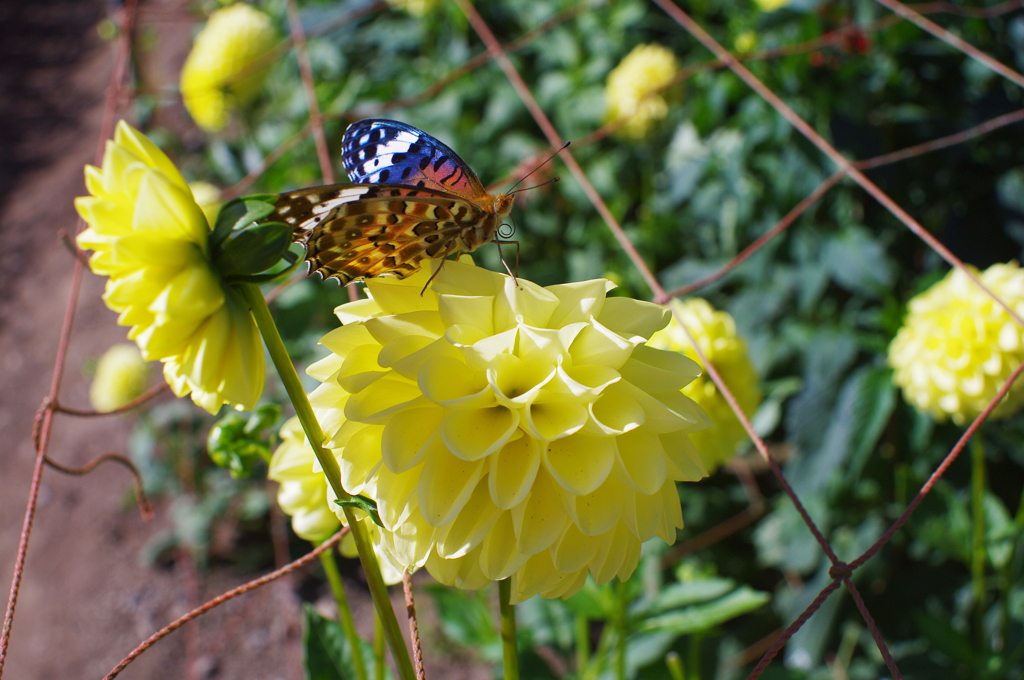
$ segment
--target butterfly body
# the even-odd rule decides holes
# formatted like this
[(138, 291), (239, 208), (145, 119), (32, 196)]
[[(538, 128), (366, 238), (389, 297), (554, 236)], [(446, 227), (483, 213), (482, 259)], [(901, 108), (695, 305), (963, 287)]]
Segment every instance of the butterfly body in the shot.
[(416, 128), (396, 121), (369, 119), (352, 124), (345, 132), (341, 153), (347, 170), (354, 183), (318, 187), (282, 194), (270, 219), (292, 225), (295, 240), (305, 244), (310, 270), (326, 278), (336, 278), (343, 283), (390, 273), (402, 278), (418, 269), (425, 258), (443, 258), (454, 253), (469, 252), (495, 239), (515, 200), (512, 194), (489, 195), (473, 171), (446, 145)]

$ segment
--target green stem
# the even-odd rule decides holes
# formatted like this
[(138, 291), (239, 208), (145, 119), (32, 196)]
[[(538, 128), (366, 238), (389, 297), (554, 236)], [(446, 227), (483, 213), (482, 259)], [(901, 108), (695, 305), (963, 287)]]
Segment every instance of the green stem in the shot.
[(985, 541), (984, 495), (986, 486), (984, 449), (979, 432), (971, 439), (972, 467), (971, 492), (973, 523), (973, 542), (971, 564), (972, 588), (975, 612), (975, 637), (979, 651), (984, 650), (985, 568), (986, 555)]
[(510, 602), (511, 596), (511, 579), (507, 578), (498, 582), (499, 590), (500, 612), (501, 624), (500, 624), (504, 666), (504, 680), (519, 680), (518, 652), (517, 647), (515, 609)]
[(337, 605), (340, 622), (350, 647), (357, 680), (369, 680), (362, 652), (362, 641), (357, 632), (351, 610), (334, 555), (334, 549), (320, 553), (320, 560)]
[(379, 615), (375, 611), (374, 621), (375, 625), (373, 646), (374, 650), (374, 674), (375, 680), (385, 680), (385, 638), (383, 625)]
[(1014, 575), (1017, 562), (1017, 554), (1020, 544), (1021, 535), (1024, 530), (1024, 491), (1022, 491), (1014, 521), (1016, 528), (1010, 543), (1008, 558), (1003, 568), (1000, 583), (1001, 594), (1000, 601), (1000, 619), (1001, 643), (1003, 647), (1007, 644), (1010, 623), (1009, 606), (1009, 594), (1011, 586), (1015, 581)]
[(672, 680), (686, 680), (685, 670), (680, 655), (674, 651), (671, 651), (666, 654), (665, 661), (669, 671)]
[(589, 660), (590, 648), (590, 623), (588, 618), (582, 614), (577, 614), (575, 620), (575, 632), (576, 664), (577, 676), (581, 677), (584, 669), (586, 668)]
[[(275, 366), (312, 448), (332, 489), (340, 500), (348, 500), (352, 497), (342, 487), (338, 462), (323, 446), (325, 438), (262, 294), (256, 284), (244, 283), (235, 285), (249, 306)], [(375, 607), (381, 618), (387, 642), (392, 654), (400, 680), (415, 680), (415, 673), (387, 592), (366, 528), (347, 505), (342, 507), (355, 542)]]
[(626, 680), (626, 668), (625, 661), (627, 642), (626, 618), (627, 584), (623, 581), (618, 581), (616, 589), (616, 608), (614, 624), (617, 636), (617, 645), (615, 655), (615, 670), (617, 680)]

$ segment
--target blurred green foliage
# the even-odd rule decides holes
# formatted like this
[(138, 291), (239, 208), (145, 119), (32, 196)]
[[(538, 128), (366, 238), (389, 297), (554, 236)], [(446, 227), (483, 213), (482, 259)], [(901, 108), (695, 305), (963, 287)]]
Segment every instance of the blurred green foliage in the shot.
[[(786, 477), (842, 560), (853, 560), (891, 525), (962, 433), (912, 411), (892, 386), (884, 355), (909, 298), (947, 270), (941, 259), (857, 186), (845, 180), (747, 262), (698, 293), (734, 316), (762, 379), (766, 399), (754, 423), (784, 465)], [(639, 142), (614, 135), (570, 149), (663, 285), (672, 290), (712, 272), (769, 229), (834, 170), (828, 160), (728, 70), (705, 68), (666, 92), (670, 112)], [(754, 51), (798, 45), (840, 29), (847, 32), (829, 44), (748, 62), (748, 67), (847, 157), (866, 159), (951, 134), (1023, 106), (1021, 90), (906, 22), (884, 20), (888, 12), (871, 0), (795, 0), (779, 11), (762, 13), (752, 1), (692, 0), (684, 8), (724, 45)], [(1024, 419), (1016, 417), (983, 428), (986, 478), (983, 599), (977, 602), (970, 583), (974, 542), (968, 454), (954, 463), (903, 530), (852, 577), (906, 678), (1019, 678), (1024, 672), (1024, 586), (1022, 574)], [(329, 144), (336, 151), (346, 124), (361, 117), (388, 116), (416, 125), (451, 145), (489, 185), (547, 146), (539, 129), (495, 63), (490, 62), (433, 92), (434, 82), (485, 49), (454, 3), (438, 3), (422, 17), (386, 8), (327, 31), (318, 30), (367, 0), (305, 1), (300, 5)], [(791, 622), (830, 580), (828, 562), (789, 500), (755, 455), (744, 459), (767, 498), (767, 513), (753, 525), (673, 565), (650, 555), (626, 592), (631, 630), (628, 672), (668, 678), (664, 653), (678, 651), (688, 679), (745, 677), (767, 645), (763, 640)], [(684, 66), (696, 68), (711, 56), (654, 5), (638, 0), (579, 3), (562, 0), (493, 0), (478, 7), (504, 44), (566, 12), (565, 16), (510, 57), (564, 138), (579, 140), (604, 125), (604, 82), (609, 71), (638, 43), (657, 42), (672, 49)], [(1020, 257), (1024, 241), (1024, 133), (1017, 123), (969, 141), (868, 171), (867, 175), (960, 257), (980, 267)], [(521, 248), (520, 274), (544, 285), (608, 275), (629, 295), (649, 298), (650, 292), (564, 165), (554, 162), (534, 178), (562, 174), (563, 182), (522, 194), (513, 215)], [(170, 133), (156, 134), (192, 177), (234, 185), (309, 121), (294, 51), (276, 62), (261, 99), (224, 134), (187, 148)], [(615, 587), (589, 587), (566, 603), (531, 600), (520, 608), (525, 677), (597, 677), (611, 672), (609, 643), (602, 642), (614, 618)], [(879, 678), (889, 673), (853, 601), (841, 587), (795, 636), (762, 678)], [(300, 366), (322, 356), (315, 341), (336, 322), (330, 311), (348, 295), (334, 284), (305, 279), (280, 293), (273, 306), (289, 348)], [(481, 595), (435, 591), (441, 629), (454, 646), (472, 648), (482, 661), (498, 661), (491, 602)], [(1024, 69), (1024, 15), (1018, 10), (982, 19), (941, 12), (931, 17), (1004, 63)], [(749, 502), (733, 474), (680, 487), (688, 539), (744, 510)], [(163, 484), (195, 513), (214, 519), (237, 496), (259, 489), (210, 469), (199, 485)], [(308, 136), (263, 173), (251, 191), (275, 192), (322, 183), (313, 144)], [(154, 413), (149, 421), (170, 429), (179, 450), (198, 457), (206, 423)], [(146, 454), (154, 442), (141, 434), (135, 450), (152, 480), (172, 460)], [(210, 533), (182, 519), (176, 540), (201, 551)], [(284, 0), (259, 3), (286, 33)], [(143, 96), (137, 111), (160, 127), (160, 110)], [(498, 269), (497, 249), (484, 246), (476, 260)], [(422, 101), (393, 108), (387, 102), (421, 93)], [(322, 641), (332, 639), (318, 619), (309, 624)], [(964, 0), (960, 7), (983, 8), (996, 2)], [(266, 399), (281, 397), (271, 384)]]

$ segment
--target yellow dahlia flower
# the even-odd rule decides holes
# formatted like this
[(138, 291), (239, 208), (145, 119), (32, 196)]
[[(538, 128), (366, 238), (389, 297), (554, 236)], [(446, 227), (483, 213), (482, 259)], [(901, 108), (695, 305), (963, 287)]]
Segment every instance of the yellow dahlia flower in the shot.
[[(697, 340), (699, 347), (728, 385), (744, 413), (749, 417), (757, 410), (762, 398), (759, 388), (758, 377), (750, 361), (744, 341), (737, 334), (734, 320), (727, 312), (716, 310), (702, 298), (690, 298), (684, 302), (672, 299), (670, 305)], [(705, 373), (685, 386), (682, 391), (705, 410), (714, 424), (711, 428), (695, 433), (691, 437), (706, 467), (712, 471), (733, 457), (740, 443), (747, 441), (747, 433), (712, 380)], [(696, 361), (698, 357), (684, 330), (673, 317), (666, 328), (655, 333), (647, 343), (653, 347), (682, 353)]]
[(625, 116), (632, 116), (621, 129), (624, 134), (636, 138), (643, 138), (653, 121), (665, 118), (669, 107), (662, 95), (653, 93), (669, 85), (679, 67), (675, 56), (669, 49), (657, 44), (638, 45), (609, 73), (605, 93), (608, 120), (616, 120)]
[[(348, 525), (343, 512), (335, 502), (336, 496), (330, 488), (312, 449), (309, 445), (297, 417), (292, 417), (282, 427), (279, 434), (282, 442), (273, 455), (267, 477), (279, 483), (278, 503), (282, 510), (292, 518), (292, 527), (297, 535), (312, 542), (322, 542), (335, 533), (341, 525)], [(385, 583), (390, 585), (401, 582), (404, 570), (390, 559), (389, 555), (378, 549), (377, 553)], [(356, 557), (358, 553), (350, 533), (342, 539), (341, 552), (348, 557)], [(380, 529), (367, 517), (363, 521), (374, 544), (380, 545)]]
[[(894, 381), (903, 391), (904, 398), (917, 409), (929, 413), (940, 421), (950, 418), (957, 424), (973, 419), (985, 408), (1024, 358), (1024, 330), (1006, 311), (958, 269), (953, 269), (944, 279), (910, 300), (904, 324), (890, 345), (888, 360), (894, 371)], [(984, 284), (1019, 314), (1024, 315), (1024, 271), (1015, 263), (993, 265), (978, 277)], [(1011, 415), (1024, 403), (1024, 384), (1019, 379), (991, 416), (996, 418)]]
[(599, 583), (630, 576), (638, 563), (641, 543), (657, 535), (670, 544), (683, 524), (676, 481), (697, 481), (707, 473), (688, 435), (707, 426), (706, 415), (679, 390), (699, 374), (699, 367), (685, 356), (648, 347), (644, 340), (668, 321), (663, 306), (605, 294), (613, 286), (604, 279), (545, 287), (457, 262), (446, 262), (430, 288), (420, 294), (437, 260), (407, 279), (373, 278), (366, 285), (373, 298), (342, 305), (335, 311), (344, 325), (321, 339), (332, 354), (309, 368), (308, 373), (323, 383), (311, 395), (311, 402), (339, 461), (345, 490), (375, 499), (385, 529), (380, 536), (383, 548), (407, 569), (423, 566), (440, 582), (470, 589), (511, 576), (514, 602), (539, 593), (548, 597), (569, 596), (583, 586), (589, 571)]
[(282, 510), (292, 518), (292, 527), (296, 534), (302, 538), (314, 542), (326, 540), (338, 530), (340, 523), (328, 503), (327, 498), (328, 483), (322, 472), (313, 468), (317, 463), (312, 449), (308, 446), (298, 417), (292, 417), (282, 427), (279, 434), (282, 441), (271, 458), (268, 473), (269, 478), (279, 483), (278, 503)]
[(192, 49), (183, 66), (180, 88), (184, 105), (198, 125), (205, 130), (215, 132), (225, 127), (232, 109), (252, 99), (259, 92), (268, 70), (254, 63), (273, 48), (277, 40), (275, 30), (269, 16), (252, 6), (240, 2), (213, 12), (204, 27), (196, 37)]
[(117, 344), (108, 349), (98, 361), (90, 389), (90, 400), (95, 410), (101, 412), (113, 411), (127, 404), (141, 395), (146, 389), (148, 368), (139, 350), (135, 345), (125, 344)]
[(387, 0), (387, 3), (394, 8), (403, 10), (414, 16), (421, 17), (433, 9), (436, 4), (436, 0)]
[(754, 0), (755, 4), (764, 12), (771, 12), (782, 8), (790, 4), (790, 0)]
[(118, 324), (132, 327), (127, 336), (138, 344), (144, 359), (163, 361), (165, 378), (177, 396), (191, 395), (194, 402), (214, 414), (224, 402), (241, 410), (253, 408), (262, 390), (264, 371), (263, 348), (250, 311), (238, 293), (227, 286), (211, 266), (209, 240), (210, 229), (185, 180), (164, 153), (146, 137), (121, 120), (113, 141), (108, 141), (102, 167), (85, 166), (86, 186), (91, 196), (76, 198), (75, 205), (82, 219), (90, 226), (76, 238), (80, 248), (94, 250), (89, 267), (98, 275), (109, 276), (103, 298), (108, 307), (120, 314)]

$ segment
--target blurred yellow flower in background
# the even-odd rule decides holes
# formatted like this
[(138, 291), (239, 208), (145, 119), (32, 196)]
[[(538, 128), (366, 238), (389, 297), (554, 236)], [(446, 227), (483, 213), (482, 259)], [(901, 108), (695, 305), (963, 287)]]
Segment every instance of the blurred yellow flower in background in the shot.
[(248, 4), (240, 2), (213, 12), (204, 27), (197, 35), (182, 70), (180, 88), (185, 107), (198, 125), (205, 130), (215, 132), (224, 128), (233, 109), (251, 100), (259, 91), (267, 74), (266, 65), (257, 64), (257, 60), (273, 48), (277, 40), (276, 32), (269, 16)]
[[(759, 377), (750, 361), (745, 342), (737, 334), (734, 319), (726, 312), (714, 309), (705, 299), (690, 298), (685, 301), (671, 300), (670, 305), (693, 335), (702, 351), (729, 387), (745, 415), (751, 417), (761, 403), (762, 397), (759, 386)], [(712, 471), (733, 457), (739, 445), (749, 439), (746, 431), (710, 377), (705, 373), (683, 388), (683, 393), (701, 406), (708, 414), (713, 424), (711, 428), (695, 433), (691, 437), (708, 469)], [(698, 357), (682, 326), (673, 317), (666, 328), (653, 334), (648, 344), (658, 348), (682, 353), (696, 361)]]
[(148, 368), (137, 346), (129, 344), (117, 344), (108, 349), (97, 362), (95, 373), (90, 388), (90, 401), (96, 411), (105, 412), (116, 410), (137, 398), (145, 391), (147, 384)]
[(340, 526), (340, 522), (327, 502), (328, 483), (322, 472), (313, 469), (317, 462), (312, 449), (308, 446), (298, 417), (292, 417), (282, 426), (279, 435), (282, 442), (274, 452), (269, 465), (268, 478), (279, 483), (278, 503), (282, 510), (292, 518), (292, 527), (297, 536), (312, 542), (322, 542), (334, 534)]
[(511, 576), (513, 602), (538, 594), (567, 597), (581, 588), (590, 572), (599, 583), (630, 576), (638, 563), (641, 544), (656, 535), (671, 544), (683, 523), (676, 481), (697, 481), (707, 473), (688, 435), (707, 426), (706, 414), (679, 390), (699, 374), (699, 367), (685, 356), (648, 347), (644, 341), (668, 320), (664, 307), (622, 297), (605, 298), (612, 285), (603, 279), (546, 287), (449, 260), (425, 294), (419, 294), (438, 261), (404, 280), (385, 277), (366, 282), (372, 298), (342, 305), (335, 311), (344, 325), (321, 339), (332, 354), (307, 369), (321, 383), (310, 399), (339, 463), (346, 491), (375, 499), (385, 528), (380, 537), (385, 549), (405, 568), (425, 566), (439, 582), (469, 589)]
[[(279, 483), (278, 503), (282, 510), (291, 517), (294, 532), (303, 539), (316, 543), (326, 540), (343, 525), (347, 525), (342, 509), (335, 503), (336, 497), (330, 488), (312, 449), (308, 444), (298, 418), (293, 416), (282, 427), (279, 434), (282, 442), (272, 456), (267, 477)], [(363, 521), (375, 546), (385, 583), (389, 585), (400, 582), (404, 571), (379, 547), (381, 530), (368, 518)], [(357, 553), (352, 535), (348, 534), (342, 539), (341, 552), (347, 557), (356, 557)]]
[[(894, 371), (894, 382), (902, 389), (905, 400), (919, 410), (930, 414), (940, 421), (950, 418), (957, 424), (962, 424), (980, 414), (1024, 358), (1024, 329), (996, 302), (958, 269), (953, 269), (943, 279), (909, 301), (907, 314), (903, 325), (890, 345), (888, 360)], [(993, 265), (979, 276), (980, 280), (1019, 315), (1024, 315), (1024, 271), (1015, 263)], [(992, 414), (993, 418), (1011, 416), (1024, 402), (1024, 383), (1018, 380)]]
[(262, 390), (264, 375), (263, 346), (251, 314), (239, 294), (227, 287), (211, 266), (209, 247), (210, 227), (184, 179), (167, 156), (146, 137), (121, 120), (112, 141), (108, 141), (101, 168), (85, 166), (86, 186), (91, 196), (76, 198), (76, 209), (89, 227), (76, 237), (80, 248), (94, 250), (88, 264), (96, 275), (109, 276), (103, 298), (108, 307), (120, 314), (118, 324), (131, 326), (128, 337), (136, 341), (145, 359), (163, 361), (165, 378), (177, 396), (189, 394), (196, 403), (214, 414), (224, 402), (241, 410), (253, 408)]
[(387, 4), (394, 8), (403, 10), (414, 16), (421, 17), (433, 9), (437, 5), (437, 0), (387, 0)]
[(771, 12), (782, 8), (790, 4), (791, 0), (754, 0), (755, 4), (764, 12)]
[(224, 202), (221, 197), (222, 193), (221, 190), (211, 183), (203, 181), (189, 182), (189, 187), (192, 192), (193, 197), (203, 212), (209, 225), (215, 225), (217, 217)]
[(607, 110), (606, 117), (610, 122), (629, 115), (629, 119), (620, 130), (626, 135), (636, 138), (643, 138), (653, 121), (664, 118), (668, 111), (668, 104), (662, 95), (653, 93), (669, 85), (679, 67), (677, 59), (670, 50), (654, 43), (636, 46), (608, 75), (605, 93)]

